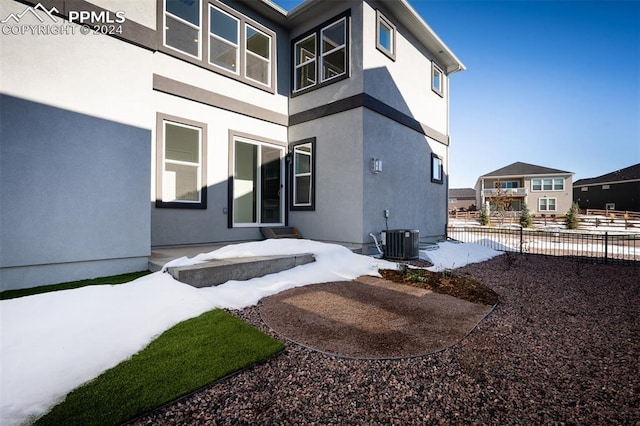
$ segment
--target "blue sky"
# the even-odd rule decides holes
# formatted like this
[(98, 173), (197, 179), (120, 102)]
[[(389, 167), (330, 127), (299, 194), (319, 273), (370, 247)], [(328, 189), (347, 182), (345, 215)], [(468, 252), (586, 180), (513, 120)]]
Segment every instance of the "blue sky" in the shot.
[[(618, 1), (517, 1), (408, 0), (414, 8), (466, 66), (468, 70), (451, 76), (451, 112), (450, 187), (473, 187), (478, 176), (518, 161), (574, 172), (574, 180), (601, 175), (640, 162), (640, 0)], [(301, 1), (276, 0), (284, 9), (290, 9)]]

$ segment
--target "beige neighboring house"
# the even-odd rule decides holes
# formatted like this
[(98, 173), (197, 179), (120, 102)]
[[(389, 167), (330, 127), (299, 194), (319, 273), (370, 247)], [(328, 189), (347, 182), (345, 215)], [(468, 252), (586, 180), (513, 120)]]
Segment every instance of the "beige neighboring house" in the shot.
[(573, 173), (561, 170), (520, 162), (516, 162), (507, 166), (483, 175), (478, 178), (475, 188), (478, 206), (484, 206), (488, 202), (491, 209), (496, 208), (493, 202), (499, 194), (509, 198), (511, 210), (520, 211), (525, 202), (531, 213), (539, 215), (564, 215), (571, 207), (573, 194), (572, 183)]
[(476, 210), (476, 193), (475, 189), (471, 188), (449, 188), (449, 211), (459, 211)]

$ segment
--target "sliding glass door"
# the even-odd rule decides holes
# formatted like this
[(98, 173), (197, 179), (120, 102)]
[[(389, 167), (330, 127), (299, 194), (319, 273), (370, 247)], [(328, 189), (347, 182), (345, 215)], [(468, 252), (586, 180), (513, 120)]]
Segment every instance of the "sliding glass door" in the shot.
[(284, 221), (283, 185), (284, 181), (284, 147), (238, 137), (234, 139), (233, 179), (233, 216), (234, 226), (259, 226), (265, 224), (282, 225)]

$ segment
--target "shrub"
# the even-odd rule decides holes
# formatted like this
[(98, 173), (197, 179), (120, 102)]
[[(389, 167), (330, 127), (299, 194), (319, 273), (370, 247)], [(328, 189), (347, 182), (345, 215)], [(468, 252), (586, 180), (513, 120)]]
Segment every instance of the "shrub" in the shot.
[(523, 203), (520, 217), (519, 221), (520, 225), (524, 228), (527, 228), (531, 226), (532, 222), (532, 217), (530, 212), (526, 204), (527, 203)]
[(577, 229), (579, 223), (578, 219), (578, 215), (579, 207), (577, 203), (573, 203), (571, 207), (565, 217), (565, 224), (567, 229)]

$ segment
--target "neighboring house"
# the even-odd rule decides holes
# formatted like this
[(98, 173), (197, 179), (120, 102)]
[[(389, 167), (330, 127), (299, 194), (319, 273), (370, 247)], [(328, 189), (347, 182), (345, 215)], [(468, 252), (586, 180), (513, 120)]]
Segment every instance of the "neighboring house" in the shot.
[(578, 203), (581, 209), (599, 209), (640, 212), (640, 163), (597, 177), (577, 180), (573, 185), (573, 200)]
[(466, 211), (471, 209), (474, 210), (476, 209), (476, 193), (475, 189), (471, 188), (449, 188), (449, 211)]
[(565, 215), (572, 205), (572, 172), (565, 171), (521, 162), (517, 162), (481, 176), (477, 179), (476, 188), (478, 206), (483, 206), (489, 203), (491, 209), (495, 209), (495, 197), (503, 197), (509, 204), (509, 210), (520, 211), (524, 202), (532, 214), (559, 215)]
[[(449, 76), (465, 67), (405, 0), (305, 1), (288, 13), (269, 1), (198, 0), (129, 2), (65, 0), (20, 1), (0, 0), (2, 59), (0, 66), (1, 137), (0, 166), (0, 282), (3, 290), (146, 269), (151, 247), (241, 241), (261, 239), (260, 226), (296, 226), (305, 238), (353, 244), (370, 250), (371, 233), (385, 229), (385, 210), (389, 210), (388, 227), (418, 229), (422, 239), (443, 237), (447, 219), (449, 132)], [(27, 25), (44, 23), (56, 32), (30, 32)]]

